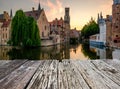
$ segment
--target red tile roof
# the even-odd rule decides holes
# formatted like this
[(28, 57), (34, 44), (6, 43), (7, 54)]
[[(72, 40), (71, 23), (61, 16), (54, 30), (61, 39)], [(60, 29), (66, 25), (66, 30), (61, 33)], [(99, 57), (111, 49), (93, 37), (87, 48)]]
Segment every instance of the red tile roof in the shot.
[(63, 19), (58, 20), (56, 19), (51, 22), (49, 22), (50, 25), (54, 25), (63, 26), (64, 22)]
[(43, 10), (42, 8), (42, 10), (38, 10), (30, 11), (25, 12), (26, 16), (30, 16), (34, 18), (36, 20), (38, 20), (40, 15)]

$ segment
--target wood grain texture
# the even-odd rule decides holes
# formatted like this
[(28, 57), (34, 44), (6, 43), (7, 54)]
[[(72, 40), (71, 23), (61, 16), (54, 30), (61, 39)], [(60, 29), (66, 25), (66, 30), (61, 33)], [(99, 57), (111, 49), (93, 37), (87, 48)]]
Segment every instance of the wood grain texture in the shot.
[(0, 63), (0, 89), (120, 89), (120, 61), (118, 60), (84, 60), (86, 61), (78, 60), (62, 60), (62, 62), (60, 62), (57, 60), (49, 60), (33, 61), (23, 60), (5, 61), (1, 60)]

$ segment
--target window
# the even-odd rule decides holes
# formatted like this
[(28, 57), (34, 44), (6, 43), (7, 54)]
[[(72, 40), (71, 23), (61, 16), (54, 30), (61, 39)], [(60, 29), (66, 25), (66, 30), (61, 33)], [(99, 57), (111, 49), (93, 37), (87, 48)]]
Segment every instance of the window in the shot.
[(118, 28), (118, 26), (115, 27)]
[(117, 40), (114, 40), (114, 43), (117, 43)]
[(7, 33), (6, 35), (6, 40), (7, 38)]
[(45, 25), (45, 29), (46, 31), (46, 27)]
[(42, 37), (44, 37), (44, 32), (42, 32)]
[(115, 36), (118, 37), (118, 35)]
[(4, 33), (3, 35), (3, 40), (4, 38)]

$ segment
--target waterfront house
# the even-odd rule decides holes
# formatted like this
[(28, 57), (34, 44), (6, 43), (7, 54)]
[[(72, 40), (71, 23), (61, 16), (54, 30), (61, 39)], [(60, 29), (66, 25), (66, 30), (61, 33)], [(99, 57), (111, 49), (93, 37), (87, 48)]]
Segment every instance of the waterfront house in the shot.
[[(56, 34), (56, 31), (59, 35), (61, 37), (57, 39), (60, 39), (60, 43), (69, 42), (70, 36), (70, 19), (69, 12), (69, 8), (65, 8), (65, 12), (64, 21), (62, 17), (59, 19), (56, 18), (56, 19), (51, 22), (49, 22), (50, 26), (50, 31), (55, 32)], [(51, 34), (50, 33), (50, 35), (51, 35)]]
[[(63, 43), (65, 40), (64, 36), (65, 34), (65, 28), (64, 19), (63, 21), (62, 17), (59, 19), (57, 19), (57, 18), (51, 22), (50, 23), (50, 29), (51, 33), (52, 33), (55, 32), (57, 36), (58, 34), (60, 38), (59, 37), (60, 41), (60, 43)], [(50, 34), (50, 36), (51, 35), (53, 34)]]
[(4, 11), (4, 13), (0, 15), (0, 45), (9, 45), (7, 44), (10, 39), (11, 25), (11, 18), (8, 13), (9, 12)]
[[(45, 46), (52, 45), (48, 43), (50, 42), (46, 40), (49, 40), (50, 31), (48, 19), (47, 18), (45, 12), (43, 8), (42, 9), (39, 2), (38, 8), (36, 11), (34, 7), (33, 6), (31, 11), (27, 11), (25, 12), (26, 16), (29, 16), (34, 18), (37, 22), (38, 27), (39, 29), (39, 33), (41, 40), (41, 46)], [(47, 42), (47, 43), (46, 44), (46, 42)]]
[(120, 0), (113, 0), (112, 11), (112, 47), (120, 47), (120, 9), (119, 11), (120, 5)]
[(99, 34), (97, 34), (90, 36), (90, 44), (95, 45), (106, 46), (106, 19), (103, 18), (102, 14), (101, 12), (99, 17), (99, 13), (98, 16), (98, 20), (99, 30), (100, 28)]
[(80, 35), (79, 31), (75, 28), (73, 29), (71, 29), (70, 32), (70, 43), (78, 43), (79, 41)]

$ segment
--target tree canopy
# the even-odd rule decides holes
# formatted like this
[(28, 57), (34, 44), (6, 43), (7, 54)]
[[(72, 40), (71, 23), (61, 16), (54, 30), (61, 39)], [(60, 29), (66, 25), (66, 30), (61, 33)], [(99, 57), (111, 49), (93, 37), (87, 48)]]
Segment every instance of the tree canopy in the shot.
[(27, 17), (23, 11), (22, 10), (18, 10), (15, 15), (12, 21), (12, 25), (11, 26), (12, 30), (11, 37), (11, 44), (14, 46), (40, 46), (40, 39), (39, 30), (37, 24), (37, 23), (34, 19), (33, 17)]
[(81, 31), (81, 34), (82, 38), (87, 39), (89, 39), (89, 36), (99, 33), (99, 28), (98, 24), (95, 22), (96, 21), (91, 18), (91, 20), (86, 24), (84, 26)]

